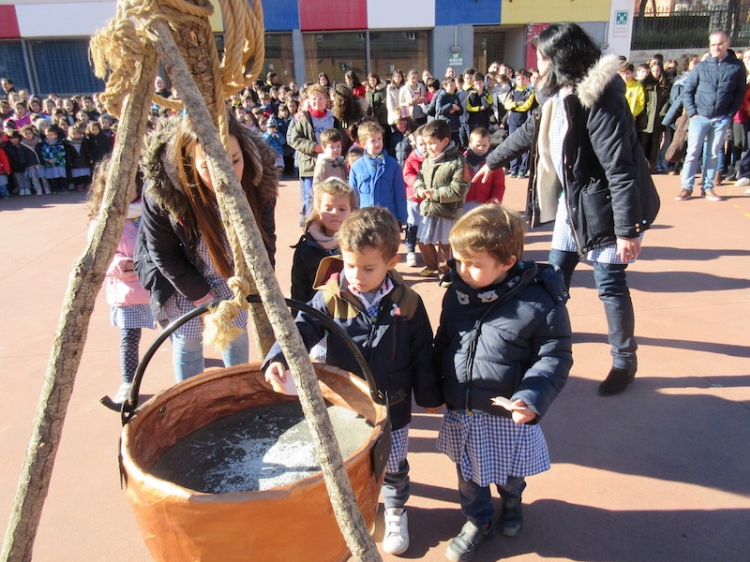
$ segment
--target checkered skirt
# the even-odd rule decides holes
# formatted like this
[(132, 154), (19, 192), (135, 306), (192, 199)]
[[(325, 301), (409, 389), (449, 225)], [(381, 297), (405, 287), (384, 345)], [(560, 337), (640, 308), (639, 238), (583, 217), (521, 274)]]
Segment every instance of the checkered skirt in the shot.
[(550, 469), (549, 453), (540, 425), (516, 424), (509, 418), (474, 412), (470, 415), (461, 411), (449, 410), (443, 418), (437, 441), (437, 450), (448, 455), (453, 462), (460, 466), (464, 479), (473, 481), (480, 486), (488, 486), (494, 484), (505, 485), (508, 476), (527, 476), (543, 472)]
[(112, 325), (124, 329), (146, 328), (153, 329), (155, 324), (154, 318), (149, 305), (145, 304), (137, 304), (126, 306), (115, 306), (111, 307), (111, 319)]

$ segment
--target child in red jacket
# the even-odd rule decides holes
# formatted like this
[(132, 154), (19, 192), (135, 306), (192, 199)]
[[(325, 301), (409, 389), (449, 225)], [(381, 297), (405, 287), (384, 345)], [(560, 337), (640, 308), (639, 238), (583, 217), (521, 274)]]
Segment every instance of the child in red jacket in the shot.
[(405, 243), (407, 250), (407, 265), (411, 267), (418, 267), (418, 262), (416, 254), (417, 242), (417, 232), (420, 219), (420, 214), (419, 210), (422, 199), (416, 196), (413, 189), (414, 183), (420, 171), (427, 152), (422, 132), (424, 126), (420, 126), (412, 133), (413, 149), (403, 164), (403, 174), (406, 190), (408, 220), (405, 235)]
[(8, 179), (11, 172), (11, 167), (9, 159), (5, 151), (0, 146), (0, 199), (8, 199), (9, 195), (8, 188)]
[[(463, 208), (464, 214), (474, 208), (491, 200), (495, 200), (498, 205), (502, 202), (505, 190), (504, 171), (500, 168), (495, 170), (482, 182), (471, 182)], [(470, 178), (473, 179), (476, 173), (484, 164), (491, 145), (491, 136), (488, 130), (482, 127), (474, 129), (471, 133), (469, 141), (469, 147), (465, 154), (465, 158), (468, 165)]]

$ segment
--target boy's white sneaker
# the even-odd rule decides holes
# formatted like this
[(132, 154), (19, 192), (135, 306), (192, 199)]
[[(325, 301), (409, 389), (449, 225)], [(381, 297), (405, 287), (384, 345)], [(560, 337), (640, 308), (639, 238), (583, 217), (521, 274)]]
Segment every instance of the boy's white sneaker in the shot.
[(404, 553), (409, 547), (408, 517), (405, 508), (390, 508), (385, 510), (385, 532), (382, 544), (383, 551), (390, 554), (398, 555)]
[(415, 252), (408, 252), (407, 254), (406, 261), (406, 265), (410, 267), (415, 267), (418, 265), (417, 262), (417, 258)]

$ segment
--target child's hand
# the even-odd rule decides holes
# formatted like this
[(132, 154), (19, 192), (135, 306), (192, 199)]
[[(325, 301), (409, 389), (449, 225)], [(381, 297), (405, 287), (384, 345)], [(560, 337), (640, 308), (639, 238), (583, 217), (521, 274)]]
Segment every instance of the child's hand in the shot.
[(265, 380), (270, 384), (275, 392), (290, 395), (296, 395), (298, 394), (296, 386), (290, 373), (281, 362), (276, 361), (271, 363), (267, 369), (264, 375)]
[(435, 194), (435, 190), (431, 188), (427, 189), (422, 190), (422, 196), (423, 198), (432, 200), (434, 198)]
[(441, 404), (440, 406), (431, 408), (427, 407), (424, 408), (425, 412), (429, 414), (435, 414), (439, 412), (443, 407), (446, 404)]
[(513, 401), (511, 406), (512, 418), (516, 424), (522, 424), (530, 422), (537, 418), (537, 414), (531, 410), (525, 402), (519, 399)]

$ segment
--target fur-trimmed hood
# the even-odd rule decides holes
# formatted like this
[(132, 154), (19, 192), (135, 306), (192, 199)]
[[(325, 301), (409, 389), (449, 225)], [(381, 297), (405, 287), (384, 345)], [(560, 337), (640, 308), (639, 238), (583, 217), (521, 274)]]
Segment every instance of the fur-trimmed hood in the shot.
[[(158, 206), (166, 209), (176, 222), (192, 222), (192, 220), (183, 221), (186, 217), (192, 219), (191, 212), (176, 164), (177, 160), (176, 149), (172, 140), (181, 118), (171, 118), (162, 121), (155, 132), (148, 136), (141, 157), (141, 166), (145, 179), (145, 192)], [(254, 177), (260, 200), (276, 198), (278, 194), (278, 178), (275, 166), (276, 153), (261, 138), (245, 127), (241, 125), (242, 133), (255, 152), (254, 158), (245, 159), (245, 167), (249, 167), (253, 170), (262, 169)]]
[(618, 81), (613, 82), (614, 77), (618, 76), (618, 73), (621, 66), (621, 59), (615, 55), (605, 55), (596, 62), (589, 70), (587, 74), (577, 86), (577, 95), (583, 107), (590, 109), (608, 87), (613, 87), (621, 89), (625, 92), (624, 82)]

